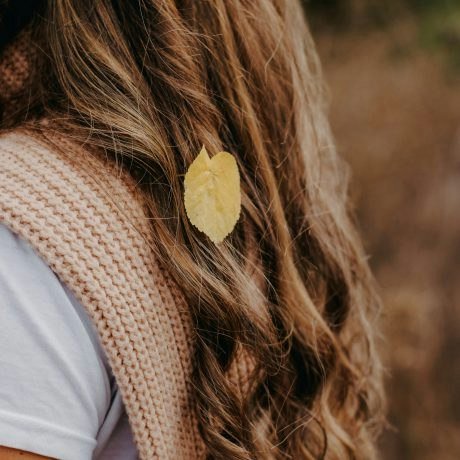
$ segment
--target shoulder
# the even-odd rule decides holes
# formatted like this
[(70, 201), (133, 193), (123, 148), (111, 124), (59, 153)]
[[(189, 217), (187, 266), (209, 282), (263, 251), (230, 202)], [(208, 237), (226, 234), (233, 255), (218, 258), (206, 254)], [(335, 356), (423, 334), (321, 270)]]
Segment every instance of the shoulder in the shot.
[(133, 273), (141, 271), (145, 279), (151, 270), (151, 243), (142, 195), (137, 191), (135, 181), (105, 158), (63, 136), (55, 135), (37, 136), (22, 129), (0, 133), (0, 221), (30, 244), (48, 265), (86, 307), (102, 329), (105, 318), (101, 318), (100, 305), (124, 304), (129, 293), (126, 287), (134, 284)]
[[(93, 346), (98, 352), (108, 374), (110, 374), (110, 369), (97, 337), (97, 332), (86, 313), (83, 307), (64, 283), (62, 283), (56, 275), (30, 244), (7, 226), (0, 222), (0, 297), (3, 307), (4, 321), (9, 310), (20, 315), (25, 313), (31, 317), (38, 315), (52, 322), (57, 321), (61, 326), (56, 329), (56, 334), (60, 333), (63, 324), (73, 325), (69, 328), (76, 333), (80, 330), (74, 325), (79, 324), (81, 330), (85, 329), (85, 336), (80, 338), (77, 342), (83, 342), (89, 338)], [(50, 330), (55, 330), (54, 325), (50, 324)]]
[(54, 457), (61, 457), (69, 446), (80, 452), (83, 458), (87, 458), (94, 446), (96, 435), (110, 406), (111, 396), (111, 372), (94, 328), (82, 307), (28, 243), (7, 227), (0, 224), (0, 303), (2, 310), (0, 341), (1, 354), (0, 363), (1, 375), (0, 444), (42, 453)]
[[(168, 423), (168, 416), (184, 402), (183, 395), (187, 395), (190, 367), (183, 364), (192, 362), (194, 341), (192, 318), (183, 292), (156, 257), (149, 216), (142, 195), (137, 189), (135, 181), (105, 160), (103, 155), (96, 158), (83, 146), (60, 137), (49, 143), (23, 132), (0, 133), (0, 221), (28, 241), (48, 265), (69, 288), (86, 309), (95, 324), (133, 427), (151, 427), (151, 433), (161, 433), (161, 426)], [(139, 411), (139, 401), (146, 402)]]

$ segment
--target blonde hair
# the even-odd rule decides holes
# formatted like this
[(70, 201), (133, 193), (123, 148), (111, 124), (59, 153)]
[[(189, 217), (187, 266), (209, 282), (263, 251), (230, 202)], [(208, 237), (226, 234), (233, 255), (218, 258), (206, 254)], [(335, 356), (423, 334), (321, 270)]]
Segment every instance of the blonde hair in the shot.
[[(37, 49), (34, 74), (29, 83), (27, 111), (3, 122), (5, 126), (47, 115), (59, 129), (101, 148), (138, 178), (139, 185), (148, 197), (156, 255), (183, 288), (193, 314), (197, 339), (193, 379), (201, 432), (213, 459), (370, 459), (376, 457), (375, 439), (381, 428), (384, 403), (380, 360), (375, 348), (375, 319), (381, 303), (348, 204), (348, 167), (337, 155), (325, 113), (321, 68), (300, 4), (293, 0), (175, 0), (56, 0), (48, 1), (31, 26)], [(183, 174), (204, 143), (210, 152), (226, 150), (235, 154), (241, 174), (242, 212), (238, 226), (222, 244), (216, 246), (188, 222), (183, 203)], [(257, 363), (251, 378), (251, 391), (243, 398), (235, 392), (224, 374), (241, 346), (249, 351)], [(256, 244), (266, 291), (255, 289), (248, 271), (248, 250)]]

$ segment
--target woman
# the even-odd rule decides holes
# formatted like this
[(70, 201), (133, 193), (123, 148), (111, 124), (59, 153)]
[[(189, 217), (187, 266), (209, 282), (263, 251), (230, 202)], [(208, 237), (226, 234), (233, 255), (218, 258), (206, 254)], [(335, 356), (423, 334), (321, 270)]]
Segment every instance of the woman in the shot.
[[(4, 36), (2, 40), (2, 109), (0, 215), (3, 227), (3, 292), (2, 309), (15, 334), (3, 334), (0, 422), (0, 458), (109, 458), (336, 459), (376, 457), (375, 441), (382, 422), (381, 365), (374, 346), (375, 320), (380, 301), (347, 205), (347, 170), (335, 150), (324, 112), (320, 68), (300, 5), (296, 1), (274, 0), (251, 2), (242, 0), (190, 1), (57, 0), (3, 7)], [(241, 176), (242, 209), (239, 223), (221, 244), (214, 244), (189, 221), (184, 205), (183, 176), (203, 144), (210, 152), (229, 151), (235, 156)]]

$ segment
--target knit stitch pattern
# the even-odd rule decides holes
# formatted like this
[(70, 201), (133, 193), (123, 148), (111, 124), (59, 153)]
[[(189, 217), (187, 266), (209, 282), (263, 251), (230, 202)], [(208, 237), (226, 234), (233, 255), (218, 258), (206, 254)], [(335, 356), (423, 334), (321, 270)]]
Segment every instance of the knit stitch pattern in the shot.
[(31, 38), (29, 29), (25, 29), (20, 33), (16, 39), (3, 50), (0, 57), (0, 109), (1, 107), (0, 117), (2, 121), (11, 117), (23, 107), (28, 105), (28, 100), (30, 96), (27, 91), (28, 87), (28, 80), (32, 78), (31, 63), (33, 54), (35, 51), (30, 42)]
[[(63, 282), (69, 287), (84, 306), (95, 324), (121, 393), (141, 459), (201, 459), (206, 457), (206, 448), (199, 433), (196, 413), (192, 399), (191, 382), (194, 337), (190, 311), (179, 287), (155, 259), (152, 252), (143, 198), (130, 174), (115, 167), (114, 162), (93, 153), (61, 136), (57, 141), (58, 149), (25, 130), (16, 130), (0, 133), (0, 221), (29, 242)], [(242, 356), (230, 371), (229, 379), (243, 391), (251, 362)]]

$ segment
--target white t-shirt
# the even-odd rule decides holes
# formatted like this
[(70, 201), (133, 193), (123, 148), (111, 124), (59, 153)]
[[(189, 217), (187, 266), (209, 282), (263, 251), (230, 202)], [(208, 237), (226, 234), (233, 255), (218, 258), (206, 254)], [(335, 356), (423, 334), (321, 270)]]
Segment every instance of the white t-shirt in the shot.
[(4, 225), (0, 223), (0, 445), (20, 449), (55, 458), (67, 460), (133, 460), (139, 457), (118, 388), (100, 343), (97, 331), (85, 309), (43, 260), (28, 243)]

